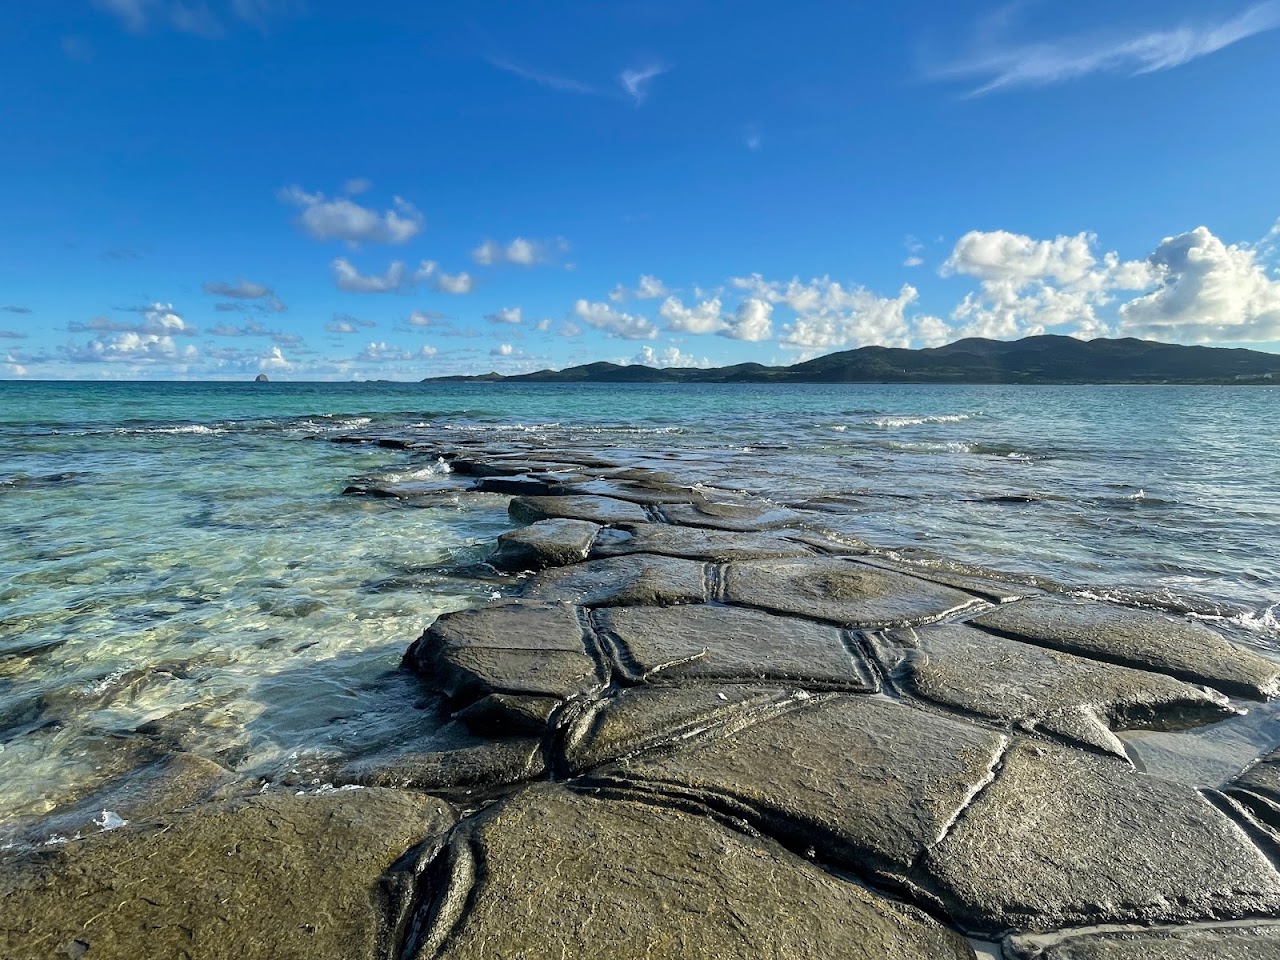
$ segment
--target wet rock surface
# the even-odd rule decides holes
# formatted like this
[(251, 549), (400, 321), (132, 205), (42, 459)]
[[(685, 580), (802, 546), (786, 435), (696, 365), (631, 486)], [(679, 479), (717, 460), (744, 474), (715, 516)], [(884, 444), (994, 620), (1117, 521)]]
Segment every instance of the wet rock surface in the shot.
[(877, 646), (882, 666), (899, 674), (903, 685), (923, 699), (977, 715), (1017, 724), (1024, 729), (1045, 731), (1082, 746), (1125, 756), (1124, 747), (1111, 730), (1138, 727), (1170, 729), (1215, 721), (1234, 714), (1226, 696), (1158, 674), (1120, 667), (991, 635), (960, 623), (889, 632)]
[(436, 893), (435, 910), (411, 957), (448, 959), (518, 957), (536, 960), (567, 957), (654, 958), (861, 958), (881, 960), (957, 960), (974, 956), (964, 941), (925, 914), (835, 878), (771, 842), (730, 829), (711, 818), (624, 799), (599, 800), (550, 786), (526, 790), (485, 811), (456, 836), (448, 856), (448, 875)]
[(430, 797), (397, 791), (355, 790), (320, 796), (268, 795), (237, 803), (194, 809), (159, 823), (132, 824), (91, 838), (7, 860), (0, 874), (0, 955), (9, 960), (46, 960), (66, 956), (125, 960), (183, 956), (242, 960), (246, 957), (349, 960), (353, 956), (373, 957), (393, 940), (396, 890), (387, 873), (409, 848), (451, 827), (454, 818), (446, 805)]
[[(795, 509), (716, 487), (714, 455), (689, 463), (695, 485), (672, 457), (559, 450), (530, 441), (461, 440), (455, 449), (433, 449), (419, 437), (358, 435), (330, 439), (403, 448), (431, 476), (403, 482), (357, 479), (347, 493), (426, 509), (456, 497), (505, 497), (522, 528), (503, 535), (483, 570), (496, 598), (483, 607), (440, 616), (403, 656), (415, 699), (401, 731), (310, 762), (254, 798), (219, 765), (184, 754), (159, 759), (132, 792), (106, 789), (61, 812), (85, 840), (32, 849), (30, 836), (0, 852), (0, 957), (198, 958), (737, 957), (973, 958), (961, 933), (1003, 942), (1009, 960), (1121, 960), (1280, 956), (1280, 749), (1207, 784), (1164, 780), (1134, 763), (1113, 731), (1236, 723), (1242, 703), (1276, 693), (1280, 667), (1193, 620), (1068, 595), (1065, 588), (950, 564), (910, 547), (891, 556), (825, 527), (820, 497)], [(97, 803), (117, 803), (132, 823), (99, 834)], [(297, 797), (289, 783), (320, 792)], [(5, 650), (0, 664), (29, 655)]]
[(1261, 699), (1275, 695), (1280, 685), (1280, 665), (1232, 644), (1206, 626), (1151, 611), (1136, 610), (1099, 602), (1045, 598), (1035, 598), (998, 608), (973, 620), (977, 626), (1012, 638), (1118, 664), (1163, 673), (1191, 682), (1206, 684), (1233, 695)]

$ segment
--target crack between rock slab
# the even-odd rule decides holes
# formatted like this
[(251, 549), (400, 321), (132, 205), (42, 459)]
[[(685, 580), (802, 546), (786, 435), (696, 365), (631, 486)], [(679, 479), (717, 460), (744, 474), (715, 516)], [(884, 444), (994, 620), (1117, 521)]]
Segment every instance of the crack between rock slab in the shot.
[(477, 879), (484, 874), (483, 857), (471, 840), (470, 824), (459, 824), (433, 859), (417, 877), (416, 909), (393, 960), (429, 960), (443, 955), (463, 920), (471, 911), (479, 886)]
[(1205, 932), (1229, 932), (1233, 930), (1275, 927), (1280, 931), (1280, 921), (1273, 917), (1260, 917), (1251, 919), (1216, 922), (1195, 922), (1177, 925), (1101, 924), (1067, 928), (1045, 933), (1032, 933), (1012, 934), (1005, 937), (1006, 956), (1013, 957), (1026, 954), (1014, 954), (1009, 943), (1015, 939), (1038, 952), (1030, 956), (1041, 956), (1044, 950), (1080, 939), (1084, 939), (1111, 934), (1174, 935), (1188, 931)]
[(1245, 838), (1268, 862), (1274, 871), (1280, 874), (1280, 836), (1274, 833), (1262, 822), (1254, 817), (1251, 811), (1237, 799), (1220, 790), (1212, 789), (1203, 789), (1198, 791), (1204, 800), (1220, 812), (1239, 830), (1243, 833)]
[(922, 860), (929, 852), (943, 843), (968, 811), (973, 807), (980, 797), (998, 778), (1003, 768), (1006, 756), (1015, 741), (1013, 737), (1000, 734), (1000, 741), (995, 752), (989, 760), (985, 774), (972, 786), (955, 811), (942, 826), (936, 839), (925, 847), (913, 860), (908, 872), (913, 874)]

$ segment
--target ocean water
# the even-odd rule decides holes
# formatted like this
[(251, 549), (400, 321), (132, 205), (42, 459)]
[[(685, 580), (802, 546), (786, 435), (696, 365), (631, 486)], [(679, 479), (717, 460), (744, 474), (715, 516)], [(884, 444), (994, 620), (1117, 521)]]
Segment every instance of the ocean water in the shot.
[(468, 494), (432, 500), (429, 508), (341, 494), (352, 478), (429, 479), (446, 468), (424, 453), (325, 442), (344, 433), (408, 432), (436, 442), (543, 440), (623, 459), (678, 452), (671, 470), (698, 482), (816, 509), (829, 528), (915, 558), (945, 558), (1054, 581), (1083, 593), (1191, 612), (1266, 654), (1280, 658), (1280, 560), (1280, 389), (1265, 387), (1047, 387), (875, 385), (535, 386), (468, 384), (109, 384), (0, 382), (0, 826), (40, 818), (174, 746), (208, 756), (246, 776), (271, 781), (305, 765), (306, 757), (353, 750), (394, 729), (417, 697), (411, 678), (395, 669), (405, 648), (440, 612), (486, 602), (505, 586), (482, 566), (495, 536), (512, 526), (503, 496)]

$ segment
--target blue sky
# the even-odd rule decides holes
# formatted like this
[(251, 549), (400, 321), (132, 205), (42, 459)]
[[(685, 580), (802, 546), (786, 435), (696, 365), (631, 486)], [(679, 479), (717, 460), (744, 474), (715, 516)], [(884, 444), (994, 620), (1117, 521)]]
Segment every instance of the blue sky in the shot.
[(335, 0), (50, 0), (9, 6), (0, 40), (0, 128), (8, 134), (0, 162), (0, 377), (364, 379), (540, 369), (604, 359), (655, 364), (783, 363), (872, 343), (927, 347), (970, 335), (1010, 338), (1041, 332), (1237, 345), (1280, 352), (1280, 191), (1275, 158), (1280, 152), (1280, 1), (1203, 3), (1184, 0), (858, 3), (796, 2), (339, 2)]

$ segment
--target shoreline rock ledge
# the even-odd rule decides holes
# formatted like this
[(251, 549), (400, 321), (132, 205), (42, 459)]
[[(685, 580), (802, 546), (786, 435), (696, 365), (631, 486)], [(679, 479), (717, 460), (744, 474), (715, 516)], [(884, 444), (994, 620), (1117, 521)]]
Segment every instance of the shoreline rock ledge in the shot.
[(680, 482), (668, 466), (543, 447), (470, 444), (464, 454), (404, 438), (351, 435), (338, 441), (379, 443), (453, 467), (430, 486), (354, 482), (345, 493), (418, 502), (485, 491), (512, 496), (510, 514), (526, 526), (501, 536), (489, 562), (506, 576), (500, 600), (438, 618), (406, 652), (403, 664), (444, 707), (432, 730), (407, 717), (404, 736), (325, 768), (325, 788), (300, 791), (281, 783), (254, 797), (220, 780), (196, 796), (187, 782), (126, 826), (68, 844), (0, 853), (0, 958), (155, 958), (458, 960), (474, 958), (827, 958), (972, 960), (975, 940), (994, 942), (1007, 960), (1124, 960), (1280, 957), (1280, 753), (1269, 754), (1225, 783), (1180, 782), (1146, 773), (1118, 734), (1135, 727), (1191, 736), (1208, 724), (1227, 723), (1278, 692), (1280, 665), (1189, 619), (1069, 596), (989, 571), (910, 564), (824, 530), (823, 514)]

